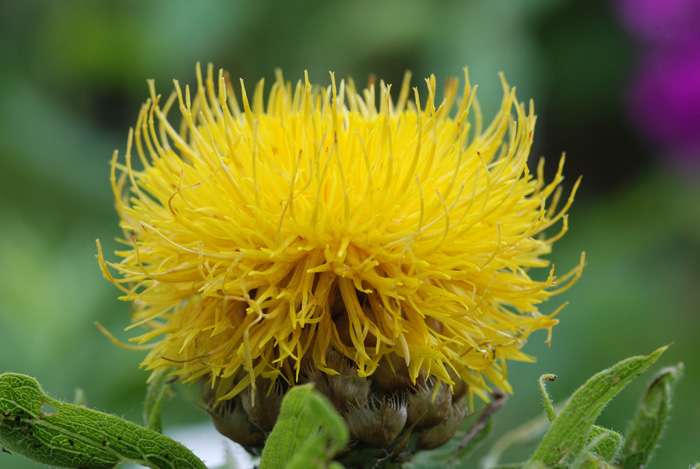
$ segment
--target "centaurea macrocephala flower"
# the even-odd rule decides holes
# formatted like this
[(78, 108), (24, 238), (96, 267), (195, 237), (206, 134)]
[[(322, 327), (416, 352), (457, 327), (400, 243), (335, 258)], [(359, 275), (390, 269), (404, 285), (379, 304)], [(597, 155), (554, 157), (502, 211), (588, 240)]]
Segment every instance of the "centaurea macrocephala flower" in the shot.
[[(255, 388), (257, 378), (292, 384), (299, 382), (304, 362), (331, 376), (338, 372), (328, 353), (342, 355), (360, 377), (370, 377), (383, 363), (404, 368), (409, 379), (463, 386), (484, 398), (492, 385), (508, 392), (506, 360), (532, 360), (521, 349), (531, 332), (555, 326), (554, 314), (540, 314), (539, 304), (570, 286), (578, 278), (580, 267), (558, 278), (552, 267), (544, 280), (533, 280), (529, 270), (550, 266), (544, 257), (567, 229), (567, 214), (578, 183), (560, 209), (563, 157), (552, 182), (544, 182), (542, 160), (533, 175), (527, 165), (535, 122), (533, 107), (520, 104), (502, 77), (504, 96), (493, 122), (485, 124), (466, 71), (463, 88), (456, 79), (447, 80), (442, 101), (436, 95), (435, 77), (428, 78), (421, 98), (408, 73), (395, 101), (383, 81), (358, 91), (352, 80), (336, 82), (333, 73), (329, 87), (312, 86), (307, 76), (295, 85), (284, 81), (279, 71), (265, 101), (262, 80), (249, 99), (242, 81), (239, 99), (225, 73), (214, 74), (211, 64), (205, 80), (197, 67), (198, 88), (193, 94), (175, 82), (175, 93), (163, 101), (150, 81), (150, 94), (129, 137), (124, 161), (113, 155), (111, 180), (126, 247), (115, 264), (98, 255), (104, 275), (124, 292), (122, 299), (133, 302), (133, 326), (149, 330), (135, 339), (152, 347), (143, 364), (150, 369), (176, 366), (175, 374), (185, 379), (229, 382), (217, 389), (218, 402)], [(178, 112), (183, 116), (176, 126), (168, 115)], [(543, 232), (557, 223), (560, 227), (548, 236)]]

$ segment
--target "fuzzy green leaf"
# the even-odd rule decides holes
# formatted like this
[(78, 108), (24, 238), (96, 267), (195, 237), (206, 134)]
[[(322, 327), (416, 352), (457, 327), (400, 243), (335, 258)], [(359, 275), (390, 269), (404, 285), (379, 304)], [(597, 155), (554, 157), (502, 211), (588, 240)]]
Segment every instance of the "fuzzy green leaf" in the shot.
[(612, 464), (600, 457), (594, 456), (596, 455), (589, 455), (583, 459), (580, 463), (571, 466), (570, 469), (616, 469)]
[(292, 387), (284, 397), (277, 422), (267, 440), (260, 463), (261, 469), (307, 469), (311, 467), (321, 467), (333, 458), (336, 453), (345, 446), (349, 438), (348, 430), (343, 419), (323, 396), (313, 391), (313, 386), (310, 384)]
[(571, 458), (575, 458), (584, 447), (589, 440), (594, 423), (600, 413), (610, 400), (638, 375), (655, 362), (668, 346), (664, 346), (648, 356), (631, 357), (595, 375), (575, 392), (557, 417), (552, 423), (541, 443), (528, 463), (525, 468), (536, 467), (537, 462), (552, 466), (562, 466)]
[[(615, 456), (619, 450), (624, 439), (620, 434), (614, 431), (593, 425), (588, 439), (589, 445), (592, 440), (596, 440), (597, 443), (591, 447), (591, 451), (596, 454), (601, 456), (605, 461), (611, 461)], [(547, 419), (552, 422), (556, 419), (557, 413), (546, 388), (545, 381), (555, 381), (558, 376), (551, 374), (545, 374), (540, 376), (539, 383), (540, 391), (542, 395)], [(595, 439), (604, 434), (604, 438)]]
[(170, 384), (168, 374), (172, 368), (165, 368), (154, 373), (148, 385), (144, 405), (144, 420), (147, 428), (162, 433), (162, 427), (161, 410), (166, 392)]
[(674, 367), (667, 368), (658, 373), (647, 388), (633, 419), (626, 433), (626, 441), (620, 461), (620, 467), (624, 469), (629, 468), (637, 468), (646, 466), (652, 455), (666, 426), (670, 409), (673, 390), (683, 371), (683, 364), (680, 363)]
[(35, 379), (21, 374), (5, 373), (0, 376), (0, 444), (38, 462), (60, 467), (77, 468), (111, 468), (122, 462), (132, 462), (155, 469), (176, 468), (191, 468), (206, 469), (205, 465), (184, 446), (163, 435), (112, 415), (83, 407), (61, 402), (48, 397)]
[(599, 436), (603, 436), (602, 438), (598, 439), (597, 444), (592, 447), (592, 452), (598, 455), (606, 461), (612, 461), (622, 445), (624, 439), (621, 434), (615, 431), (594, 425), (591, 430), (590, 440), (596, 440)]
[[(598, 468), (612, 468), (607, 458), (601, 456), (598, 452), (602, 446), (603, 451), (609, 451), (606, 445), (602, 444), (607, 440), (621, 443), (623, 437), (615, 432), (616, 437), (609, 438), (613, 434), (598, 426), (593, 426), (591, 433), (591, 438), (583, 449), (571, 463), (568, 467), (571, 469)], [(610, 459), (613, 457), (619, 447), (618, 443)]]

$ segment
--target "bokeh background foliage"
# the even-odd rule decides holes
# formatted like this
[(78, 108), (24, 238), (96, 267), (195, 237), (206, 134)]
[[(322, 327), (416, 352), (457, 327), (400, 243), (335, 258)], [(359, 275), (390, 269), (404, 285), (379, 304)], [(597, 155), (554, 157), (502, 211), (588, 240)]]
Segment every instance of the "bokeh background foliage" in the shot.
[[(96, 319), (121, 338), (128, 321), (128, 305), (116, 301), (117, 289), (102, 279), (95, 257), (95, 238), (101, 238), (107, 254), (116, 249), (117, 219), (108, 182), (108, 162), (115, 148), (124, 151), (127, 132), (147, 95), (146, 78), (154, 78), (159, 92), (169, 94), (173, 77), (194, 84), (194, 63), (210, 61), (251, 85), (261, 77), (271, 79), (276, 66), (294, 81), (307, 69), (313, 82), (327, 84), (329, 69), (362, 83), (372, 74), (398, 85), (406, 68), (413, 71), (415, 84), (434, 72), (440, 82), (468, 65), (487, 116), (496, 107), (501, 91), (496, 73), (502, 70), (522, 100), (535, 99), (538, 120), (532, 159), (545, 155), (551, 173), (562, 151), (567, 151), (567, 188), (583, 173), (583, 186), (571, 211), (569, 234), (558, 244), (552, 258), (564, 273), (585, 249), (588, 264), (578, 284), (542, 310), (553, 311), (560, 300), (572, 303), (560, 314), (551, 349), (544, 345), (545, 334), (534, 336), (525, 350), (539, 357), (537, 364), (512, 364), (509, 375), (516, 392), (496, 419), (495, 436), (542, 413), (535, 381), (542, 372), (557, 373), (560, 379), (549, 387), (554, 398), (561, 400), (594, 373), (627, 356), (647, 353), (664, 344), (676, 343), (663, 357), (664, 364), (686, 363), (685, 379), (679, 384), (670, 427), (655, 458), (656, 467), (684, 467), (700, 458), (694, 443), (700, 433), (700, 339), (700, 174), (697, 155), (680, 163), (634, 128), (627, 104), (627, 88), (638, 70), (642, 46), (625, 32), (613, 3), (581, 0), (468, 1), (296, 2), (81, 1), (55, 2), (30, 0), (0, 3), (0, 371), (14, 371), (36, 376), (53, 397), (71, 401), (76, 386), (85, 390), (89, 405), (139, 422), (147, 374), (137, 369), (141, 354), (116, 348), (92, 325)], [(645, 383), (639, 379), (607, 408), (598, 423), (623, 431)], [(208, 419), (188, 402), (187, 389), (184, 395), (165, 404), (165, 428)], [(17, 456), (1, 455), (0, 466), (37, 467)], [(516, 461), (534, 450), (532, 446), (513, 451), (508, 458)]]

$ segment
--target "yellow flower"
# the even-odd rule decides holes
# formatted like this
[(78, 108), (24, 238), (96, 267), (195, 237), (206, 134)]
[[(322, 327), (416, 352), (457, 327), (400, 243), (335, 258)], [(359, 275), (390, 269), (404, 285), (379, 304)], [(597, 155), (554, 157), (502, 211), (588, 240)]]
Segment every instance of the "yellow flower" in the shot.
[[(198, 88), (194, 96), (175, 81), (175, 92), (163, 103), (150, 81), (151, 98), (145, 103), (129, 136), (124, 163), (114, 154), (111, 179), (127, 247), (118, 263), (105, 262), (100, 248), (98, 256), (104, 275), (124, 292), (122, 299), (133, 302), (133, 325), (149, 329), (134, 340), (152, 346), (144, 364), (150, 369), (177, 366), (176, 374), (185, 379), (238, 379), (221, 399), (230, 398), (255, 383), (257, 377), (296, 383), (304, 360), (326, 373), (334, 374), (327, 351), (334, 350), (353, 362), (360, 377), (372, 375), (382, 361), (402, 360), (414, 382), (420, 374), (451, 385), (464, 380), (471, 392), (484, 396), (492, 384), (507, 392), (506, 360), (532, 360), (520, 350), (532, 331), (551, 328), (558, 320), (538, 312), (538, 304), (568, 287), (579, 277), (580, 267), (557, 279), (552, 268), (544, 281), (532, 280), (529, 270), (550, 265), (543, 257), (567, 228), (566, 214), (576, 189), (558, 211), (563, 158), (552, 183), (543, 181), (543, 160), (533, 176), (527, 165), (535, 121), (532, 104), (526, 109), (503, 79), (504, 98), (494, 120), (486, 126), (465, 69), (465, 85), (461, 90), (456, 79), (447, 80), (442, 101), (437, 98), (434, 76), (427, 80), (427, 101), (405, 79), (395, 102), (391, 97), (391, 86), (381, 82), (358, 91), (351, 79), (324, 88), (309, 84), (308, 76), (293, 86), (278, 73), (265, 102), (262, 80), (249, 100), (241, 81), (241, 108), (226, 73), (213, 74), (211, 64), (205, 81), (197, 67)], [(171, 124), (168, 115), (174, 106), (183, 115), (179, 125)], [(547, 238), (542, 232), (560, 221), (559, 233)], [(140, 166), (135, 169), (132, 153), (134, 143)]]

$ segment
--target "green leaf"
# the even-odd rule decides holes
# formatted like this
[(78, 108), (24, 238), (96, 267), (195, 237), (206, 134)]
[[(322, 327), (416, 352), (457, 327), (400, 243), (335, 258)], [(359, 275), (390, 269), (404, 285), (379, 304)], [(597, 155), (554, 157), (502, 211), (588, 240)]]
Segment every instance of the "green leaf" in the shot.
[(590, 454), (583, 458), (581, 462), (575, 465), (570, 466), (570, 469), (616, 469), (613, 465), (602, 458)]
[(657, 350), (648, 356), (641, 356), (629, 358), (595, 375), (574, 393), (560, 413), (552, 423), (541, 443), (528, 463), (525, 468), (532, 468), (541, 463), (552, 466), (558, 466), (565, 465), (566, 461), (577, 456), (589, 440), (593, 425), (598, 416), (608, 402), (638, 375), (655, 362), (668, 347), (668, 345)]
[(673, 390), (683, 371), (683, 364), (680, 363), (674, 367), (667, 368), (658, 373), (648, 387), (643, 397), (631, 423), (626, 433), (626, 444), (623, 449), (620, 464), (620, 468), (637, 468), (646, 466), (654, 451), (666, 426), (669, 415)]
[(597, 444), (592, 446), (591, 451), (607, 461), (612, 461), (618, 452), (624, 440), (621, 434), (615, 431), (594, 425), (591, 430), (589, 444), (591, 440), (597, 440)]
[[(589, 448), (592, 452), (600, 456), (604, 461), (611, 461), (615, 456), (619, 450), (624, 439), (618, 432), (594, 425), (593, 424), (588, 441), (589, 446), (594, 439), (597, 443)], [(558, 376), (551, 374), (545, 374), (540, 376), (539, 383), (540, 391), (542, 395), (545, 409), (545, 414), (549, 422), (553, 422), (557, 417), (557, 413), (546, 388), (545, 381), (555, 381)], [(598, 438), (601, 434), (604, 437)]]
[[(602, 446), (605, 449), (604, 441), (611, 440), (610, 436), (612, 434), (600, 427), (594, 426), (591, 433), (591, 437), (586, 446), (579, 453), (569, 466), (570, 469), (603, 468), (612, 468), (606, 458), (596, 453), (596, 449)], [(615, 432), (621, 443), (622, 436)], [(619, 447), (619, 444), (615, 449), (614, 455)], [(614, 436), (612, 440), (615, 441)]]
[(152, 376), (148, 386), (144, 403), (144, 419), (146, 427), (157, 432), (162, 433), (162, 427), (161, 412), (162, 406), (166, 392), (169, 387), (170, 383), (168, 378), (168, 374), (172, 368), (165, 368), (155, 372)]
[(163, 435), (112, 415), (83, 407), (61, 402), (48, 397), (35, 379), (21, 374), (5, 373), (0, 376), (0, 444), (38, 462), (60, 467), (79, 468), (110, 468), (122, 462), (132, 462), (155, 469), (174, 468), (193, 468), (206, 469), (205, 465), (184, 446)]
[(349, 438), (348, 430), (343, 419), (327, 399), (313, 390), (313, 384), (292, 387), (284, 397), (277, 422), (266, 442), (260, 464), (261, 469), (305, 469), (322, 466), (331, 460), (335, 454), (345, 446)]

